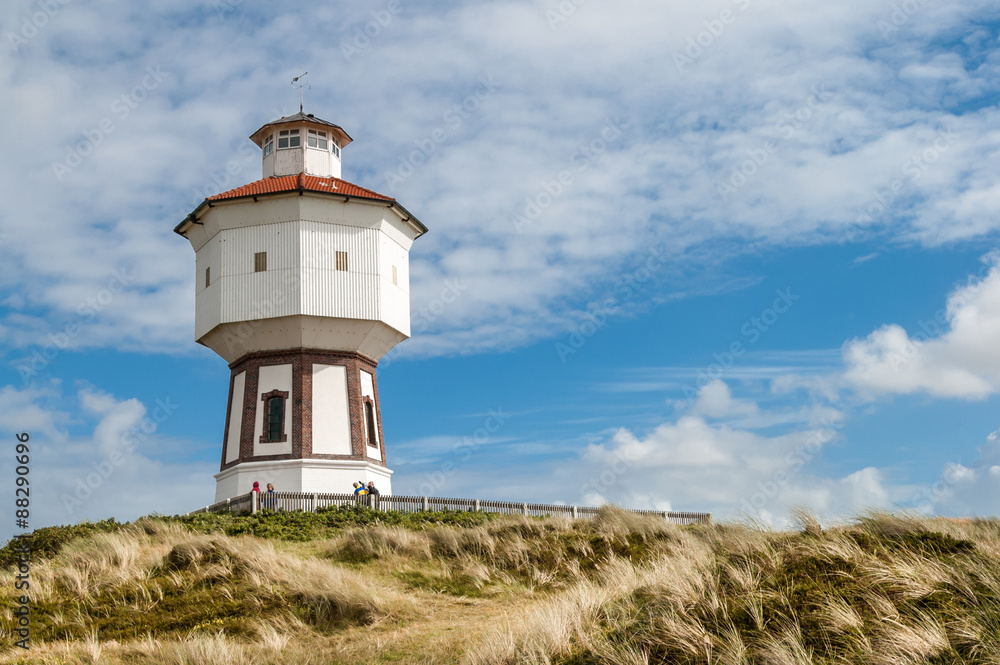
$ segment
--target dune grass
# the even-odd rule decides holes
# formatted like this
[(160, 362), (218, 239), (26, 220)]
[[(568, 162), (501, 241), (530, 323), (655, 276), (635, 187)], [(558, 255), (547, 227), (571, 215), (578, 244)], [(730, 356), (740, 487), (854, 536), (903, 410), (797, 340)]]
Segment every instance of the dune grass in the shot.
[[(805, 510), (795, 515), (796, 531), (772, 532), (741, 524), (683, 527), (609, 508), (592, 520), (502, 518), (461, 515), (392, 516), (361, 510), (349, 515), (274, 515), (144, 519), (132, 524), (73, 530), (61, 543), (55, 530), (43, 535), (48, 548), (32, 568), (33, 615), (30, 660), (17, 648), (2, 652), (0, 662), (75, 663), (321, 663), (608, 664), (807, 664), (1000, 664), (1000, 521), (960, 521), (869, 513), (840, 528), (825, 529)], [(13, 572), (0, 572), (0, 645), (11, 643)], [(295, 524), (307, 524), (309, 538), (292, 533)]]

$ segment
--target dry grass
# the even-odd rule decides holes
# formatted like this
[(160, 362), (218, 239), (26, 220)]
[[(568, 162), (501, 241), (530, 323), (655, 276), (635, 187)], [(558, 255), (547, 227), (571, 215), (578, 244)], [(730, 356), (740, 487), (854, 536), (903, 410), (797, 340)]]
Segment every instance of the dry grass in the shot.
[[(745, 524), (680, 529), (655, 519), (606, 509), (593, 521), (510, 519), (476, 526), (409, 528), (376, 525), (349, 529), (332, 539), (295, 545), (246, 536), (194, 533), (176, 525), (149, 521), (74, 541), (56, 557), (32, 567), (37, 602), (31, 662), (205, 665), (237, 663), (418, 663), (610, 665), (906, 664), (913, 663), (1000, 664), (1000, 522), (959, 521), (872, 512), (843, 527), (823, 529), (807, 510), (795, 513), (796, 533), (773, 533)], [(8, 597), (2, 597), (0, 637), (9, 643), (12, 614)], [(13, 587), (11, 573), (0, 574), (0, 595)], [(14, 663), (20, 654), (11, 649), (0, 660)], [(129, 633), (126, 621), (143, 628)]]

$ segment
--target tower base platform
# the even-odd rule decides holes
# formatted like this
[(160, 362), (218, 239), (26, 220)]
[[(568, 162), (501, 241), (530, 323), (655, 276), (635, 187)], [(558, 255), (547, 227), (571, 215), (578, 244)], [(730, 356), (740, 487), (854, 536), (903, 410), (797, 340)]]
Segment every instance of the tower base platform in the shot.
[(373, 481), (381, 494), (390, 496), (392, 471), (382, 466), (364, 461), (348, 460), (294, 459), (274, 461), (245, 462), (214, 475), (217, 483), (215, 501), (219, 502), (250, 492), (254, 481), (259, 482), (260, 490), (265, 491), (268, 483), (272, 483), (277, 492), (330, 493), (352, 493), (353, 483)]

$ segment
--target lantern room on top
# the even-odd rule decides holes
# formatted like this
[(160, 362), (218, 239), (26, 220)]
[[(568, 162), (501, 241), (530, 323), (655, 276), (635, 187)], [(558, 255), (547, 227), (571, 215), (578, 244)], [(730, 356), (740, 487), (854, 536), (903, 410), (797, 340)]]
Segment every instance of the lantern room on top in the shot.
[(294, 175), (301, 173), (322, 177), (341, 177), (341, 150), (353, 140), (340, 126), (301, 112), (266, 124), (251, 135), (250, 139), (262, 149), (262, 174), (264, 178)]

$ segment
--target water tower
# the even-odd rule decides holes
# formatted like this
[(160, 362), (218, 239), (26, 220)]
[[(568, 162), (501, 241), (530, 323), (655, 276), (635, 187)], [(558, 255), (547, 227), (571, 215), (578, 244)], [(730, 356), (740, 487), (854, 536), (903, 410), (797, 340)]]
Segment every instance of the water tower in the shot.
[(278, 491), (349, 493), (353, 482), (373, 480), (383, 493), (391, 493), (376, 375), (377, 361), (410, 334), (408, 253), (413, 241), (428, 229), (394, 199), (341, 180), (341, 151), (353, 140), (340, 126), (301, 112), (264, 124), (249, 137), (262, 151), (263, 179), (207, 198), (174, 229), (189, 240), (196, 254), (196, 340), (228, 361), (231, 374), (220, 471), (216, 476), (216, 502), (248, 492), (254, 481), (273, 482)]

